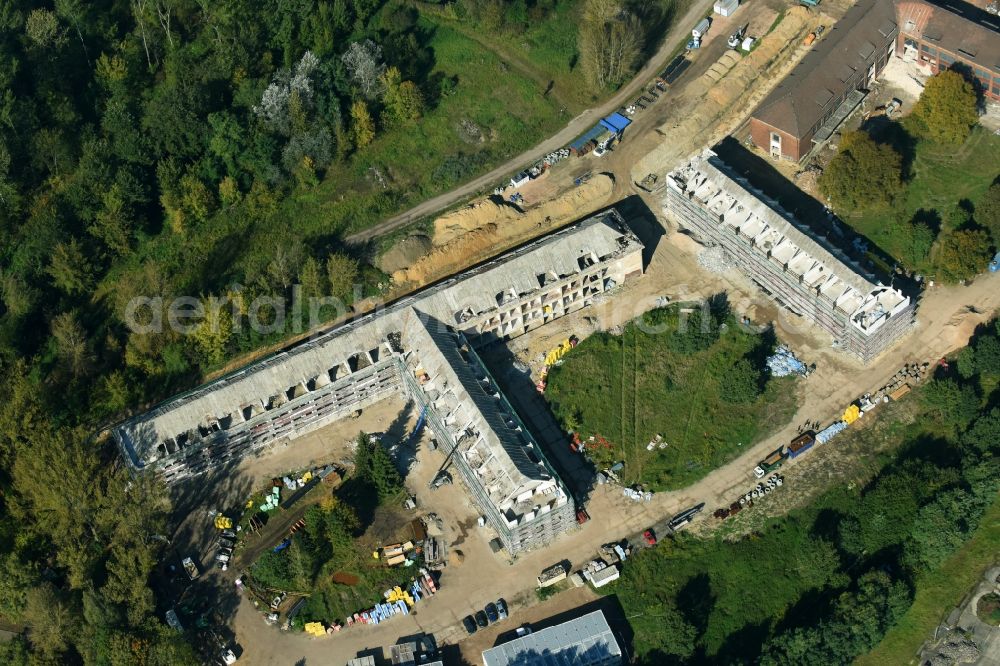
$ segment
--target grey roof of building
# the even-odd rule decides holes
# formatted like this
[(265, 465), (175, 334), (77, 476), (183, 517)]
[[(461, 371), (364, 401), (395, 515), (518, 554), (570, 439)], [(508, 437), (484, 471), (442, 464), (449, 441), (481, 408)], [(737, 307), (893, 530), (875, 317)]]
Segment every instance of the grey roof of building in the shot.
[[(455, 453), (470, 458), (478, 479), (499, 511), (504, 512), (514, 508), (520, 495), (546, 489), (554, 492), (558, 483), (542, 462), (533, 442), (502, 403), (499, 390), (487, 375), (475, 354), (454, 331), (450, 330), (440, 321), (416, 313), (409, 321), (406, 336), (409, 341), (409, 351), (419, 362), (421, 369), (431, 377), (435, 396), (431, 403), (438, 412), (448, 416), (463, 430), (476, 432), (475, 437), (468, 438), (468, 447)], [(535, 460), (528, 456), (534, 450)]]
[(797, 277), (802, 288), (821, 293), (859, 329), (866, 334), (873, 332), (890, 317), (906, 308), (910, 301), (899, 289), (873, 282), (859, 272), (863, 268), (827, 240), (816, 237), (799, 228), (797, 220), (754, 188), (743, 178), (738, 176), (709, 149), (667, 175), (667, 186), (687, 196), (710, 214), (715, 224), (728, 235), (736, 231), (744, 238), (752, 239), (757, 252), (783, 266), (790, 276)]
[(610, 655), (621, 656), (622, 652), (602, 612), (598, 610), (567, 622), (532, 633), (487, 650), (482, 653), (484, 666), (583, 666), (600, 661)]
[(896, 24), (893, 3), (888, 0), (860, 0), (836, 22), (793, 69), (791, 73), (767, 96), (754, 112), (753, 117), (771, 126), (796, 137), (804, 137), (824, 116), (833, 102), (845, 92), (848, 81), (858, 69), (862, 69), (876, 48), (885, 43), (895, 34)]
[(955, 1), (941, 2), (918, 0), (905, 0), (897, 4), (900, 32), (917, 37), (927, 42), (995, 72), (1000, 72), (1000, 18), (968, 3)]
[(247, 405), (256, 404), (347, 361), (354, 354), (379, 348), (389, 333), (403, 329), (413, 307), (445, 322), (457, 324), (457, 314), (469, 308), (476, 314), (498, 309), (497, 292), (514, 289), (519, 295), (540, 289), (538, 275), (547, 272), (569, 275), (580, 271), (579, 258), (592, 253), (598, 257), (623, 254), (642, 247), (642, 243), (627, 227), (618, 213), (612, 209), (591, 217), (391, 304), (336, 326), (319, 336), (263, 359), (175, 397), (115, 427), (126, 458), (135, 469), (142, 469), (155, 454), (155, 447), (163, 441), (191, 431), (213, 419), (220, 419), (237, 412)]

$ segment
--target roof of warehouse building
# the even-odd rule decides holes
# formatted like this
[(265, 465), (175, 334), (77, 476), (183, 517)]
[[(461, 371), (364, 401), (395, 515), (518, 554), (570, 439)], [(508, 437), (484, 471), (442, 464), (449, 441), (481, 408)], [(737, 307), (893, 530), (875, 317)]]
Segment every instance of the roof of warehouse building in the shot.
[(900, 31), (908, 35), (918, 36), (925, 41), (995, 71), (1000, 71), (1000, 18), (968, 3), (955, 1), (939, 2), (924, 0), (906, 0), (897, 3), (897, 8)]
[(222, 419), (252, 404), (258, 404), (283, 391), (347, 361), (354, 354), (378, 349), (390, 332), (401, 331), (413, 307), (450, 324), (458, 323), (458, 314), (470, 310), (476, 314), (498, 309), (499, 292), (529, 293), (540, 288), (539, 274), (569, 275), (581, 271), (579, 259), (592, 255), (598, 258), (626, 253), (643, 245), (612, 208), (551, 234), (379, 309), (338, 325), (324, 333), (168, 400), (116, 427), (124, 451), (134, 468), (144, 468), (162, 441), (196, 429), (208, 419)]
[(815, 127), (826, 114), (832, 101), (840, 97), (847, 90), (847, 82), (865, 63), (875, 49), (893, 35), (897, 26), (892, 2), (885, 0), (860, 0), (839, 19), (793, 69), (791, 73), (767, 96), (754, 112), (753, 117), (762, 122), (797, 137), (802, 137)]
[(543, 629), (484, 651), (482, 655), (484, 666), (584, 666), (595, 663), (608, 656), (621, 656), (622, 652), (602, 612), (598, 610), (580, 617), (549, 628)]

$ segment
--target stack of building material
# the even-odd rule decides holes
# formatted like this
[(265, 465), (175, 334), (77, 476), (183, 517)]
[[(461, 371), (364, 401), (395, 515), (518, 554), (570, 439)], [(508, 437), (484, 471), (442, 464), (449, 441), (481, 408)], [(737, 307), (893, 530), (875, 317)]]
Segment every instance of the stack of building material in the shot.
[(848, 424), (844, 421), (841, 420), (834, 423), (816, 434), (816, 441), (821, 444), (824, 444), (829, 441), (838, 434), (847, 428)]
[(714, 13), (727, 17), (732, 15), (739, 6), (739, 0), (720, 0), (714, 3)]
[(781, 377), (796, 374), (805, 376), (807, 373), (807, 367), (803, 362), (796, 358), (793, 352), (784, 345), (780, 345), (775, 349), (775, 353), (766, 360), (771, 373), (775, 377)]

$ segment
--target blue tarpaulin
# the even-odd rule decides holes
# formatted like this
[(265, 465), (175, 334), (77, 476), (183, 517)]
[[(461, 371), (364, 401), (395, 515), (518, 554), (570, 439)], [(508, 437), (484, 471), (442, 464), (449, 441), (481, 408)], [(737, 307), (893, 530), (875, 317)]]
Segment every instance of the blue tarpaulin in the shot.
[(628, 118), (617, 112), (608, 116), (601, 121), (603, 125), (615, 133), (620, 134), (632, 121)]
[(578, 152), (588, 143), (607, 131), (609, 131), (600, 123), (592, 128), (587, 132), (570, 144), (571, 149)]

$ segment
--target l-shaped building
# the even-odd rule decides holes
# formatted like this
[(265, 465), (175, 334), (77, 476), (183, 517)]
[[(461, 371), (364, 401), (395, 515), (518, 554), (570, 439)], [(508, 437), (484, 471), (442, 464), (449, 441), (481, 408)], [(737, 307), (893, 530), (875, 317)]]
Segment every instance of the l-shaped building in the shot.
[(260, 452), (274, 442), (298, 437), (384, 399), (400, 395), (426, 408), (427, 421), (441, 446), (449, 453), (478, 507), (511, 554), (547, 543), (574, 523), (575, 504), (538, 445), (487, 372), (475, 349), (491, 342), (515, 337), (588, 305), (616, 286), (643, 275), (643, 245), (613, 208), (389, 305), (337, 326), (319, 336), (166, 401), (150, 411), (114, 427), (113, 434), (129, 467), (136, 472), (156, 471), (171, 483)]

